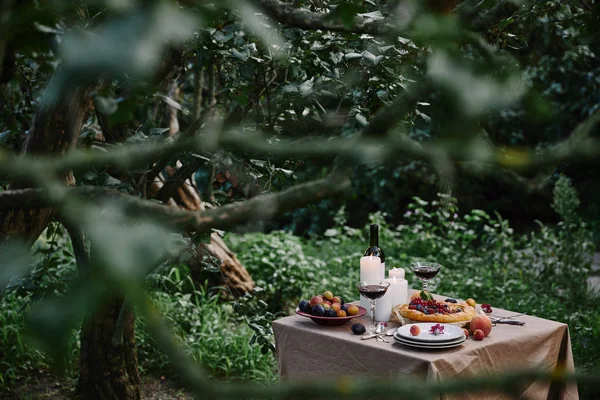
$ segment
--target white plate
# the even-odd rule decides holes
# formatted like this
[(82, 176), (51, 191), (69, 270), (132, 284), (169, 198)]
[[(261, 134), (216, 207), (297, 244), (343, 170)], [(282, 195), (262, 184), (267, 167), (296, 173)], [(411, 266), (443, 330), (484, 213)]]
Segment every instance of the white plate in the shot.
[(429, 332), (430, 328), (437, 324), (433, 323), (419, 323), (420, 333), (416, 336), (414, 336), (410, 333), (410, 329), (413, 324), (401, 326), (395, 334), (404, 339), (415, 342), (432, 343), (438, 343), (451, 341), (464, 336), (464, 332), (462, 328), (453, 325), (445, 324), (439, 324), (444, 326), (444, 333), (436, 335)]
[(466, 339), (466, 337), (458, 338), (457, 339), (445, 342), (422, 342), (409, 340), (396, 336), (393, 338), (400, 342), (405, 343), (418, 345), (423, 346), (436, 347), (449, 345), (453, 345), (455, 344), (464, 342)]
[(416, 348), (427, 349), (446, 349), (456, 347), (462, 345), (466, 339), (461, 340), (456, 342), (446, 343), (440, 343), (436, 344), (424, 342), (422, 343), (409, 342), (402, 339), (399, 339), (395, 337), (396, 341), (403, 345)]

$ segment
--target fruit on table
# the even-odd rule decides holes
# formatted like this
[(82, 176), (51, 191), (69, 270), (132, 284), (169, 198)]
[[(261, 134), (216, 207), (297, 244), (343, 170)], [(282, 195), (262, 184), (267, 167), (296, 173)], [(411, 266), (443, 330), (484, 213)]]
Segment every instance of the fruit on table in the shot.
[(473, 307), (476, 307), (476, 301), (474, 299), (470, 298), (469, 299), (468, 298), (466, 302), (469, 306)]
[(364, 325), (359, 323), (355, 323), (357, 324), (353, 324), (351, 328), (353, 334), (354, 333), (356, 335), (361, 335), (365, 333), (366, 331), (366, 329)]
[(346, 311), (347, 314), (348, 312), (348, 308), (351, 306), (347, 304), (343, 304), (341, 307), (341, 310)]
[(311, 314), (315, 316), (324, 316), (325, 312), (325, 310), (323, 306), (319, 304), (317, 305), (312, 306), (311, 310)]
[(420, 327), (417, 325), (412, 325), (410, 329), (410, 331), (411, 335), (416, 336), (418, 336), (420, 333)]
[(315, 296), (311, 298), (310, 303), (309, 303), (311, 307), (314, 307), (316, 305), (322, 304), (323, 302), (323, 301), (322, 297), (316, 296)]
[(322, 302), (328, 305), (331, 306), (332, 302), (328, 300), (325, 300)]
[(485, 304), (485, 303), (481, 305), (481, 309), (485, 312), (488, 313), (492, 313), (493, 311), (490, 304)]
[(345, 311), (343, 310), (338, 310), (336, 313), (337, 317), (346, 317), (347, 315)]
[(338, 304), (343, 305), (343, 301), (341, 297), (339, 296), (334, 296), (331, 301), (333, 302), (331, 303), (340, 303)]
[(325, 310), (326, 311), (332, 307), (330, 305), (326, 303), (323, 303), (321, 304)]
[(481, 330), (484, 334), (484, 336), (488, 336), (492, 329), (492, 322), (487, 316), (479, 314), (472, 318), (469, 324), (469, 329), (473, 332), (477, 330)]
[(476, 340), (483, 340), (483, 339), (485, 336), (484, 332), (480, 329), (476, 329), (478, 330), (475, 330), (473, 337)]
[(334, 297), (332, 292), (330, 291), (326, 291), (322, 294), (324, 300), (331, 301), (333, 298)]
[(347, 314), (350, 315), (357, 315), (359, 313), (359, 309), (358, 306), (354, 305), (352, 305), (348, 307)]
[(469, 331), (467, 329), (463, 328), (463, 332), (464, 332), (466, 338), (470, 337), (469, 336)]
[(336, 311), (334, 311), (334, 310), (330, 308), (325, 311), (325, 316), (328, 317), (336, 317), (337, 315)]
[(305, 313), (310, 313), (311, 306), (308, 300), (302, 300), (299, 304), (298, 306), (299, 310)]
[(337, 313), (339, 311), (341, 311), (341, 305), (338, 303), (332, 303), (331, 308), (332, 309)]

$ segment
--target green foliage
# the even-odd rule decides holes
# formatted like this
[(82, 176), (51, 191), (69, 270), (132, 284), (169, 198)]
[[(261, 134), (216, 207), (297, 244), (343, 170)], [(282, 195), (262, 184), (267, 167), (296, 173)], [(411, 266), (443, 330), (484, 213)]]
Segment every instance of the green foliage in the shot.
[(26, 318), (24, 311), (27, 307), (28, 300), (12, 293), (0, 298), (0, 390), (6, 384), (25, 377), (37, 369), (47, 367), (47, 361), (44, 355), (28, 344), (25, 334)]
[[(183, 293), (179, 291), (165, 292), (154, 292), (152, 296), (154, 304), (167, 321), (179, 339), (185, 350), (197, 362), (199, 367), (206, 369), (211, 375), (218, 378), (271, 381), (275, 379), (274, 358), (272, 353), (263, 353), (259, 345), (251, 345), (250, 341), (254, 333), (239, 314), (235, 312), (233, 303), (220, 301), (220, 290), (208, 290), (202, 287), (191, 292)], [(136, 321), (136, 338), (140, 368), (145, 371), (172, 374), (173, 369), (169, 361), (156, 342), (144, 328), (145, 320), (139, 317)]]

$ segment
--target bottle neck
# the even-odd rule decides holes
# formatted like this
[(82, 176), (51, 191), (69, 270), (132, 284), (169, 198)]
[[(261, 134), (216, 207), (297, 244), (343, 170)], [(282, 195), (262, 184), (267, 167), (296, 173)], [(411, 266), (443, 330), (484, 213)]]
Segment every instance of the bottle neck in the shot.
[(378, 226), (376, 225), (372, 225), (370, 231), (370, 246), (373, 247), (378, 247)]

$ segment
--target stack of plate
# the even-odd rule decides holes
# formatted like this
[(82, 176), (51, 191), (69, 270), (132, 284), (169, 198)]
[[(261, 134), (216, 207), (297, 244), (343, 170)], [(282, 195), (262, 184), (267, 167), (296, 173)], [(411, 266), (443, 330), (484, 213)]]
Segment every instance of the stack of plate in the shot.
[(437, 324), (431, 323), (419, 323), (420, 332), (418, 336), (413, 336), (410, 332), (411, 324), (400, 327), (394, 335), (394, 339), (398, 342), (404, 345), (417, 348), (432, 349), (443, 349), (455, 347), (461, 345), (466, 339), (463, 329), (453, 325), (445, 324), (441, 324), (444, 328), (444, 333), (435, 335), (430, 332), (430, 328)]

